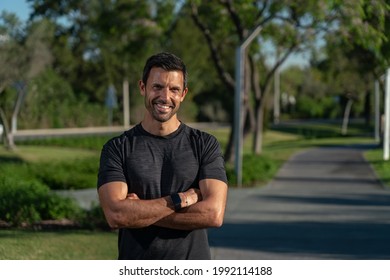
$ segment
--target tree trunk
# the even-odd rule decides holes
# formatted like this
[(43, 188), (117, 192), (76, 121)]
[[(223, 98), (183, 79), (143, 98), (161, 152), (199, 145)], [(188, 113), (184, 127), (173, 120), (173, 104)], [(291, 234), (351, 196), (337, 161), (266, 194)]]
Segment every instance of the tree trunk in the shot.
[(14, 143), (14, 139), (13, 134), (10, 130), (6, 116), (3, 109), (1, 107), (0, 110), (0, 118), (3, 125), (3, 142), (6, 149), (10, 150), (14, 150), (16, 147)]
[(348, 124), (349, 117), (353, 101), (352, 99), (348, 99), (348, 101), (345, 108), (343, 121), (342, 128), (342, 132), (341, 130), (342, 135), (346, 135), (347, 134)]
[(16, 133), (17, 129), (17, 121), (18, 115), (20, 111), (26, 92), (26, 84), (24, 83), (19, 83), (17, 91), (17, 100), (16, 100), (13, 112), (11, 119), (11, 134), (12, 134)]
[(364, 103), (364, 110), (365, 124), (368, 126), (370, 122), (371, 118), (371, 91), (369, 90), (367, 90), (365, 94)]
[(231, 125), (230, 136), (229, 134), (228, 142), (226, 146), (224, 156), (225, 162), (233, 163), (235, 158), (234, 157), (235, 150), (234, 147), (234, 137), (235, 133), (234, 129), (234, 125)]
[(261, 99), (259, 102), (256, 102), (256, 109), (255, 107), (256, 115), (256, 121), (254, 135), (253, 146), (253, 150), (254, 154), (259, 155), (262, 153), (263, 136), (264, 116), (263, 103)]

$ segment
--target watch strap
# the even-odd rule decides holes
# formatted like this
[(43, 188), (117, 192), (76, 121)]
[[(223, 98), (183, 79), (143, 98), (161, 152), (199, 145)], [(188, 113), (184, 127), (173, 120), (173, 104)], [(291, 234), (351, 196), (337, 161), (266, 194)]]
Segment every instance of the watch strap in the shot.
[(174, 206), (175, 211), (177, 211), (181, 209), (182, 208), (181, 205), (182, 201), (178, 193), (173, 193), (175, 194), (170, 195), (170, 197)]

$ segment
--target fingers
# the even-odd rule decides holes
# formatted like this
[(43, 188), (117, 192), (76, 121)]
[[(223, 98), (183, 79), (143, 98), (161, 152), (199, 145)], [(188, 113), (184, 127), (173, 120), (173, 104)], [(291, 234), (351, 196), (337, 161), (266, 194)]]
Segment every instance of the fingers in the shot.
[(135, 199), (139, 200), (139, 196), (138, 198), (137, 194), (133, 193), (129, 193), (126, 198), (127, 199)]
[(189, 206), (194, 204), (202, 200), (202, 196), (200, 191), (199, 189), (191, 188), (184, 192), (183, 193), (186, 200), (186, 205)]

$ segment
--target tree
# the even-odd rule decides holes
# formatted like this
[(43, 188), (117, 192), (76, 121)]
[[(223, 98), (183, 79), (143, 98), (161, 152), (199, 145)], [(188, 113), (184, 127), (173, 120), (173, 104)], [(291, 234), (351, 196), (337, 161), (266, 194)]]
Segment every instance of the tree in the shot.
[[(326, 37), (326, 45), (325, 49), (326, 57), (321, 61), (311, 64), (323, 72), (323, 81), (329, 83), (328, 90), (334, 94), (338, 93), (344, 102), (345, 111), (342, 132), (346, 134), (349, 115), (351, 111), (355, 111), (355, 114), (363, 112), (367, 126), (370, 120), (370, 102), (374, 80), (379, 80), (379, 77), (384, 73), (390, 62), (389, 56), (389, 50), (390, 44), (388, 35), (390, 31), (390, 6), (384, 1), (370, 1), (370, 4), (362, 0), (359, 6), (341, 5), (335, 8), (342, 16), (339, 21), (340, 28), (328, 33)], [(363, 104), (360, 108), (356, 108), (356, 104)], [(355, 110), (351, 110), (354, 103)]]
[[(4, 128), (4, 134), (3, 139), (5, 146), (9, 149), (15, 149), (15, 144), (13, 138), (14, 131), (10, 129), (11, 115), (14, 119), (20, 109), (21, 101), (25, 88), (29, 81), (40, 73), (51, 61), (51, 56), (46, 44), (45, 32), (48, 27), (46, 22), (44, 21), (32, 25), (28, 34), (23, 28), (17, 17), (13, 14), (3, 13), (1, 16), (1, 22), (0, 31), (3, 39), (0, 43), (0, 63), (2, 66), (0, 72), (0, 118)], [(6, 102), (6, 93), (12, 94), (11, 101)]]
[[(137, 82), (141, 77), (140, 72), (147, 57), (161, 48), (160, 39), (165, 37), (164, 33), (168, 29), (174, 18), (174, 1), (143, 1), (122, 0), (118, 1), (104, 1), (100, 8), (96, 10), (96, 15), (91, 18), (94, 28), (95, 35), (92, 42), (97, 54), (94, 59), (101, 60), (104, 66), (106, 83), (117, 85), (123, 84), (121, 88), (127, 89), (130, 80), (131, 82), (133, 91), (137, 91)], [(135, 104), (142, 103), (136, 99)]]
[[(137, 91), (137, 82), (140, 77), (140, 71), (147, 56), (161, 49), (161, 44), (175, 17), (175, 1), (171, 0), (165, 1), (154, 0), (146, 1), (122, 0), (115, 1), (105, 0), (80, 1), (66, 0), (61, 1), (51, 0), (28, 0), (33, 7), (32, 19), (44, 17), (55, 23), (56, 29), (55, 36), (52, 43), (55, 56), (54, 66), (58, 74), (70, 82), (77, 97), (86, 95), (89, 101), (103, 104), (108, 86), (112, 84), (118, 93), (123, 88), (127, 88), (128, 84), (133, 85), (131, 89)], [(141, 103), (137, 95), (136, 99), (132, 99), (132, 106)], [(119, 103), (124, 102), (120, 98)]]
[[(211, 56), (220, 78), (223, 82), (231, 97), (234, 91), (235, 83), (232, 72), (233, 66), (234, 48), (248, 36), (249, 32), (259, 26), (262, 26), (261, 38), (256, 45), (252, 46), (247, 54), (247, 61), (244, 102), (246, 115), (246, 124), (250, 124), (250, 130), (254, 130), (253, 153), (261, 153), (264, 112), (266, 96), (276, 69), (295, 51), (303, 50), (312, 43), (316, 34), (325, 29), (334, 18), (323, 9), (325, 5), (323, 1), (243, 1), (237, 2), (226, 0), (221, 0), (217, 2), (201, 1), (190, 1), (192, 18), (203, 34), (209, 48)], [(265, 46), (269, 42), (279, 49), (279, 57), (274, 61), (267, 60), (267, 50)], [(232, 141), (234, 132), (232, 127), (229, 144), (224, 157), (230, 161), (233, 157)]]
[[(367, 2), (350, 0), (346, 1), (313, 1), (309, 0), (293, 1), (289, 0), (281, 1), (264, 0), (260, 1), (244, 1), (236, 2), (229, 0), (223, 0), (212, 2), (199, 0), (190, 1), (193, 20), (202, 32), (209, 48), (211, 56), (220, 78), (231, 96), (234, 90), (235, 82), (231, 71), (232, 55), (234, 48), (245, 39), (249, 32), (259, 26), (263, 27), (259, 44), (252, 47), (247, 53), (246, 86), (245, 98), (246, 122), (254, 126), (254, 142), (253, 152), (260, 154), (263, 124), (263, 117), (266, 97), (269, 91), (270, 83), (275, 72), (292, 53), (307, 50), (321, 37), (331, 32), (339, 37), (350, 40), (351, 38), (359, 44), (377, 51), (384, 39), (384, 28), (375, 29), (383, 25), (386, 6), (385, 2), (380, 0)], [(274, 48), (278, 50), (278, 58), (271, 62), (267, 59), (267, 49), (264, 45), (269, 41)], [(225, 156), (228, 160), (232, 158), (232, 136)], [(371, 24), (366, 18), (374, 18), (375, 15), (380, 25)]]

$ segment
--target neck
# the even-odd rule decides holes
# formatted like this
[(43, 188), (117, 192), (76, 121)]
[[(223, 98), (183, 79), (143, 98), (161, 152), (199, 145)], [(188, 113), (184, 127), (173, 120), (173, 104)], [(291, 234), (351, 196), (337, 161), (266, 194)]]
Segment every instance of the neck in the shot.
[(153, 119), (154, 120), (150, 120), (146, 117), (142, 120), (141, 124), (144, 130), (150, 133), (151, 134), (158, 136), (164, 136), (168, 135), (172, 133), (178, 129), (180, 125), (180, 121), (175, 117), (173, 117), (168, 121), (164, 122), (160, 122)]

